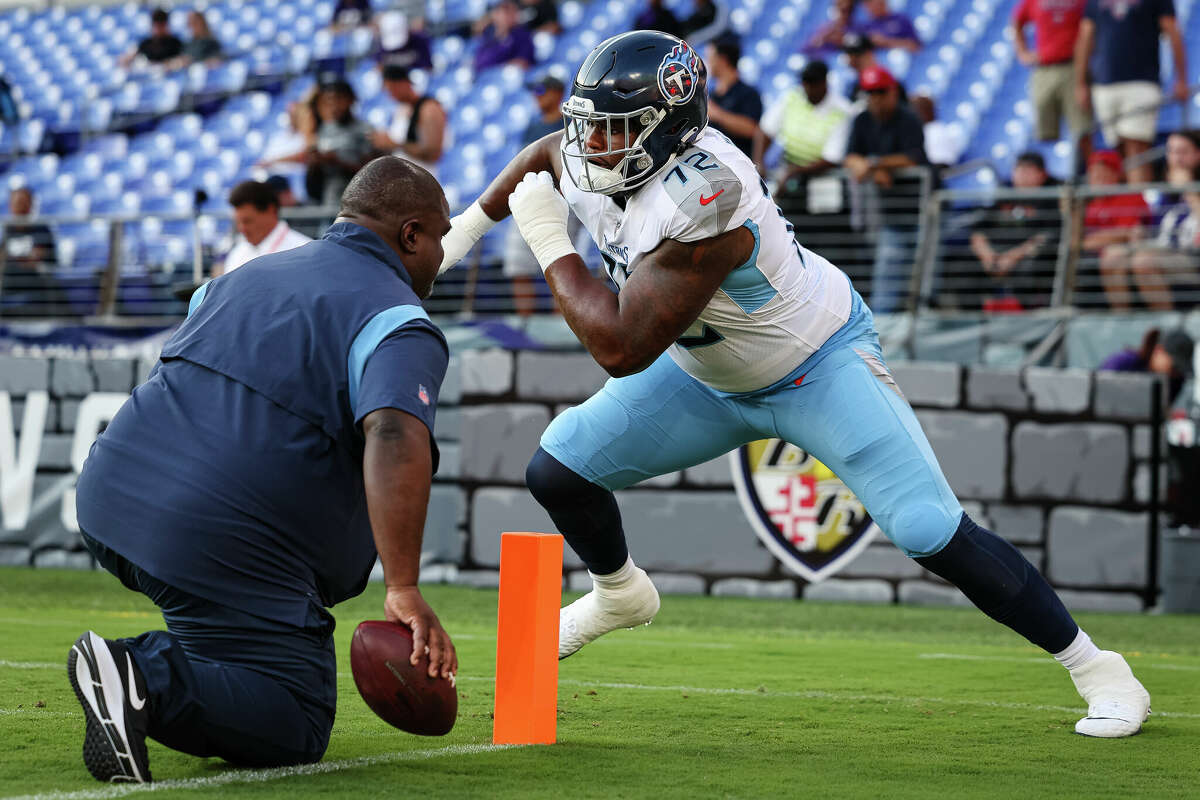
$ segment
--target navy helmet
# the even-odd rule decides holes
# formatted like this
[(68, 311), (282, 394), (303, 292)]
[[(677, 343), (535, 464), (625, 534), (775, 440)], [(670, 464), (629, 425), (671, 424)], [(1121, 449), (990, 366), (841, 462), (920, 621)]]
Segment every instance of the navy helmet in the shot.
[[(653, 178), (699, 137), (708, 123), (707, 73), (703, 61), (687, 43), (664, 32), (639, 30), (614, 36), (595, 47), (578, 70), (568, 99), (562, 105), (565, 129), (561, 147), (564, 168), (578, 187), (586, 191), (609, 195), (630, 192)], [(602, 150), (589, 152), (587, 142), (599, 132), (603, 137)], [(613, 155), (621, 158), (607, 167)]]

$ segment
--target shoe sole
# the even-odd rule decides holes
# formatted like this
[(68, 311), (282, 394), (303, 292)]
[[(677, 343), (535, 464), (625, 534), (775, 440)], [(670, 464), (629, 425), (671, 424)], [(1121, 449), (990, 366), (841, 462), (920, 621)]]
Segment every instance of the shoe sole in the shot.
[[(130, 742), (122, 726), (113, 720), (103, 686), (99, 678), (102, 674), (98, 658), (90, 638), (96, 635), (89, 632), (79, 637), (69, 653), (67, 664), (70, 683), (84, 711), (86, 724), (82, 755), (85, 765), (93, 777), (102, 782), (124, 782), (143, 783), (151, 780), (144, 743)], [(79, 675), (81, 665), (85, 672), (83, 676)], [(141, 752), (132, 753), (133, 746)], [(111, 679), (120, 683), (119, 676)], [(112, 673), (117, 675), (114, 663)]]
[[(1142, 720), (1135, 729), (1129, 732), (1102, 733), (1098, 732), (1094, 733), (1083, 732), (1077, 728), (1089, 718), (1078, 721), (1074, 730), (1074, 734), (1090, 738), (1127, 738), (1131, 736), (1138, 735), (1142, 730), (1142, 726), (1149, 718), (1152, 712), (1148, 708)], [(1131, 724), (1124, 720), (1118, 720), (1125, 724)]]
[[(633, 626), (620, 626), (607, 633), (610, 633), (616, 630), (626, 630), (633, 631), (640, 627), (645, 627), (651, 625), (653, 621), (653, 618), (642, 623), (639, 623)], [(581, 651), (588, 643), (584, 644), (564, 655), (559, 655), (558, 659), (560, 662)], [(602, 636), (608, 634), (600, 634)]]

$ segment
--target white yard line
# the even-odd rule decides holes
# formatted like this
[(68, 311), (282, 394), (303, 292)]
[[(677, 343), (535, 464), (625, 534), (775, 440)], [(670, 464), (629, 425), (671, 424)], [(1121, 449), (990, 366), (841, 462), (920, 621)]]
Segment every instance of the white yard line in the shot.
[[(727, 643), (676, 641), (649, 638), (644, 635), (640, 635), (634, 639), (616, 638), (608, 638), (595, 641), (592, 645), (600, 644), (608, 646), (613, 645), (627, 645), (640, 646), (645, 645), (671, 647), (675, 647), (683, 649), (702, 649), (725, 650), (735, 649), (735, 645)], [(459, 633), (451, 635), (454, 641), (495, 641), (496, 637), (494, 634), (466, 634)]]
[(415, 751), (408, 751), (349, 759), (325, 761), (307, 765), (264, 769), (233, 770), (212, 776), (143, 784), (126, 784), (69, 792), (53, 792), (8, 798), (4, 800), (105, 800), (144, 792), (206, 789), (237, 784), (263, 783), (293, 777), (324, 774), (383, 764), (431, 759), (448, 756), (473, 755), (507, 749), (503, 746), (478, 744), (474, 745), (458, 745)]
[[(1019, 663), (1034, 663), (1050, 665), (1058, 665), (1053, 659), (1047, 656), (1018, 657), (1014, 656), (990, 656), (966, 654), (944, 653), (923, 653), (916, 656), (921, 659), (978, 661)], [(1183, 664), (1165, 663), (1133, 657), (1134, 665), (1139, 669), (1145, 668), (1181, 671), (1200, 671), (1200, 666)]]
[[(759, 689), (685, 686), (585, 681), (560, 678), (559, 685), (586, 688), (603, 688), (642, 691), (671, 692), (702, 695), (731, 695), (770, 698), (824, 699), (842, 701), (896, 702), (912, 704), (927, 704), (961, 705), (1022, 710), (1053, 711), (1083, 714), (1087, 709), (1082, 706), (1064, 706), (988, 701), (965, 698), (948, 698), (879, 694), (844, 693), (821, 690), (791, 691), (779, 691), (765, 688)], [(1191, 719), (1200, 719), (1200, 713), (1154, 711), (1152, 716)], [(494, 677), (459, 676), (457, 681), (483, 681), (494, 682)]]
[(65, 661), (57, 663), (51, 662), (27, 662), (0, 660), (0, 668), (31, 669), (66, 669)]

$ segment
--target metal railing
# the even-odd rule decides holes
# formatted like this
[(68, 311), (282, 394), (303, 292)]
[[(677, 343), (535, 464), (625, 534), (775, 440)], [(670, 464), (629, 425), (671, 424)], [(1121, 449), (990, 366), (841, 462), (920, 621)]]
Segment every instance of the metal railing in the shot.
[[(1076, 309), (1159, 310), (1200, 304), (1200, 243), (1194, 237), (1200, 223), (1200, 184), (1095, 187), (1064, 185), (1043, 189), (932, 190), (933, 175), (925, 169), (900, 171), (895, 186), (884, 190), (870, 182), (856, 183), (840, 170), (775, 190), (774, 198), (793, 226), (798, 241), (844, 269), (876, 313), (905, 312), (915, 315), (994, 317), (996, 312), (1032, 311), (1061, 318)], [(0, 219), (0, 318), (88, 320), (119, 323), (177, 319), (185, 313), (188, 292), (209, 276), (232, 242), (232, 221), (227, 212), (141, 216), (41, 217)], [(441, 277), (428, 304), (431, 313), (456, 316), (504, 315), (519, 311), (514, 282), (503, 273), (506, 228), (496, 227), (458, 268)], [(337, 214), (335, 208), (286, 208), (282, 216), (299, 231), (318, 238)], [(535, 276), (533, 311), (548, 312), (554, 307), (540, 276)], [(1107, 227), (1087, 226), (1089, 206), (1108, 205)], [(53, 240), (52, 247), (36, 247), (30, 229)], [(1129, 210), (1107, 199), (1130, 196)], [(1181, 199), (1195, 192), (1194, 211)], [(1178, 246), (1180, 235), (1191, 236), (1191, 246)], [(1178, 235), (1173, 239), (1163, 233), (1169, 225)], [(1144, 207), (1143, 195), (1157, 201)]]
[(919, 308), (998, 312), (1065, 308), (1163, 311), (1200, 304), (1200, 194), (1189, 204), (1185, 198), (1200, 192), (1200, 182), (1183, 186), (1156, 184), (1057, 187), (934, 192), (929, 202), (929, 239), (917, 271), (922, 275)]
[(803, 246), (823, 256), (844, 270), (877, 314), (910, 310), (914, 305), (918, 286), (912, 266), (924, 257), (929, 220), (927, 199), (933, 186), (934, 174), (930, 168), (909, 168), (891, 171), (892, 185), (883, 186), (871, 179), (856, 181), (843, 170), (835, 170), (802, 179), (789, 179), (775, 189), (774, 199), (795, 230), (796, 238)]

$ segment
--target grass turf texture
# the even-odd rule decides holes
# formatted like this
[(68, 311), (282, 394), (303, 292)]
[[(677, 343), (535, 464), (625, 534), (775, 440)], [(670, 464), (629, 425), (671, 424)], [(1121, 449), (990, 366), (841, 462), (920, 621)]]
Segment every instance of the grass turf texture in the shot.
[[(337, 608), (340, 706), (325, 761), (293, 771), (236, 769), (219, 760), (189, 757), (148, 742), (157, 797), (395, 796), (420, 797), (831, 797), (1194, 797), (1199, 776), (1200, 702), (1192, 688), (1200, 674), (1200, 640), (1196, 617), (1083, 614), (1079, 620), (1101, 646), (1124, 651), (1153, 696), (1155, 710), (1141, 735), (1125, 740), (1092, 740), (1071, 733), (1084, 709), (1064, 670), (1033, 647), (972, 609), (927, 609), (668, 596), (654, 626), (611, 634), (560, 665), (558, 744), (552, 747), (490, 748), (496, 593), (490, 591), (431, 585), (424, 591), (455, 639), (460, 655), (460, 719), (449, 736), (433, 739), (403, 735), (374, 716), (357, 695), (349, 670), (349, 640), (357, 621), (381, 615), (382, 588), (373, 584), (364, 595)], [(65, 655), (76, 636), (88, 627), (111, 639), (163, 626), (154, 606), (104, 573), (0, 568), (0, 797), (27, 795), (114, 797), (126, 790), (93, 782), (79, 758), (84, 720), (65, 675)]]

